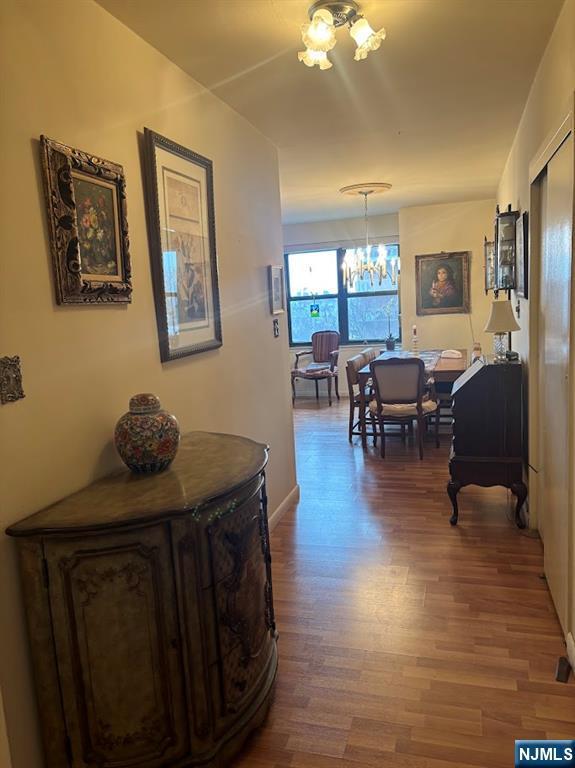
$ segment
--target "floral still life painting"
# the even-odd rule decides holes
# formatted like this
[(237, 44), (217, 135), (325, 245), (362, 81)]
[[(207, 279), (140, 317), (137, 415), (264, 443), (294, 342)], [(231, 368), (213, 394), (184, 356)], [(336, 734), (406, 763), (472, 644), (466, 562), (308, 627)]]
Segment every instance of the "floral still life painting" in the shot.
[(470, 307), (469, 266), (470, 252), (451, 252), (416, 256), (416, 302), (418, 315), (424, 315), (450, 313), (468, 313)]
[(55, 278), (56, 299), (59, 304), (116, 303), (127, 303), (131, 301), (131, 275), (124, 172), (120, 165), (81, 151), (42, 136), (40, 144), (48, 215), (48, 223)]
[(87, 275), (102, 275), (110, 279), (122, 279), (118, 259), (118, 237), (114, 215), (115, 203), (114, 188), (104, 184), (97, 183), (73, 173), (72, 175), (78, 218), (78, 230), (81, 272)]

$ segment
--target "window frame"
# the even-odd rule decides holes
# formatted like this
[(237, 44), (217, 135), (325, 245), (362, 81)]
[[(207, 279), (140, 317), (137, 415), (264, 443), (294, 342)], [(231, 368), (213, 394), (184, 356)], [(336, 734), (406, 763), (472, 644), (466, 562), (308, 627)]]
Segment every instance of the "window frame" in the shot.
[[(398, 304), (398, 318), (399, 334), (395, 341), (401, 343), (401, 312), (400, 275), (401, 269), (398, 270), (397, 285), (397, 290), (366, 291), (349, 293), (346, 288), (343, 276), (343, 260), (348, 247), (337, 246), (333, 247), (311, 248), (285, 252), (284, 256), (288, 329), (290, 348), (308, 347), (311, 342), (293, 342), (292, 334), (291, 301), (312, 301), (312, 296), (290, 296), (290, 287), (289, 255), (301, 253), (322, 253), (336, 251), (337, 278), (338, 292), (318, 295), (315, 299), (337, 299), (340, 340), (341, 346), (360, 346), (373, 343), (383, 343), (386, 338), (368, 338), (360, 340), (350, 340), (349, 335), (348, 304), (348, 298), (366, 298), (380, 296), (397, 296)], [(398, 242), (382, 243), (387, 246), (395, 246), (397, 250), (397, 256), (400, 264), (400, 247)], [(371, 244), (372, 247), (378, 244)]]

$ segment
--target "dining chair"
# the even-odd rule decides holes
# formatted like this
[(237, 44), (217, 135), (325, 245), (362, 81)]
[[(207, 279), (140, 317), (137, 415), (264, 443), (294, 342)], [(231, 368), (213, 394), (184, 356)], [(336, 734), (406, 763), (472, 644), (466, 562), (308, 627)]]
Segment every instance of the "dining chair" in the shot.
[[(377, 353), (373, 347), (365, 347), (360, 353), (349, 358), (346, 364), (347, 385), (349, 396), (349, 420), (348, 435), (350, 444), (353, 436), (354, 435), (361, 435), (361, 426), (362, 420), (366, 419), (369, 414), (367, 408), (373, 392), (371, 384), (371, 379), (364, 385), (365, 393), (365, 409), (364, 413), (360, 413), (361, 403), (358, 372), (377, 357)], [(355, 421), (355, 411), (356, 407), (358, 412), (357, 417), (357, 421)], [(373, 432), (367, 432), (375, 438)]]
[(377, 352), (374, 347), (369, 347), (362, 350), (361, 354), (363, 355), (365, 359), (367, 364), (371, 363), (377, 356)]
[[(365, 419), (367, 415), (367, 408), (363, 414), (360, 412), (361, 402), (358, 373), (362, 368), (370, 362), (364, 351), (348, 359), (346, 365), (346, 374), (348, 386), (349, 400), (349, 413), (348, 436), (349, 441), (351, 444), (353, 435), (361, 435), (361, 427), (362, 419)], [(356, 408), (358, 412), (357, 420), (355, 420), (355, 412)], [(364, 401), (367, 406), (369, 402), (369, 397)]]
[[(415, 357), (411, 358), (392, 358), (384, 360), (373, 360), (370, 365), (375, 396), (369, 403), (370, 416), (374, 432), (378, 431), (381, 442), (380, 449), (382, 458), (385, 458), (385, 423), (405, 424), (412, 425), (416, 420), (418, 429), (419, 458), (423, 460), (423, 438), (427, 420), (437, 411), (437, 400), (432, 380), (426, 389), (426, 380), (425, 365), (421, 359)], [(438, 419), (435, 419), (435, 445), (439, 447)]]
[[(340, 399), (338, 384), (338, 370), (337, 366), (340, 340), (340, 334), (335, 331), (317, 331), (311, 336), (312, 349), (304, 350), (296, 353), (294, 367), (291, 372), (292, 396), (292, 405), (295, 401), (296, 396), (295, 383), (297, 378), (315, 381), (316, 399), (319, 399), (319, 380), (327, 380), (327, 385), (329, 405), (332, 406), (332, 380), (334, 381), (336, 397)], [(299, 368), (299, 358), (312, 355), (312, 361), (304, 368)]]

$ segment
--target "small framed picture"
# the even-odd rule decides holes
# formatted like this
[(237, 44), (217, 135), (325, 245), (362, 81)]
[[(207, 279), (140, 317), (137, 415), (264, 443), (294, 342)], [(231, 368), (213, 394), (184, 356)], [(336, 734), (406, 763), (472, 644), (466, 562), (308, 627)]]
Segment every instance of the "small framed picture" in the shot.
[(40, 146), (48, 215), (48, 223), (55, 277), (56, 298), (57, 304), (98, 304), (130, 302), (132, 291), (124, 173), (122, 166), (42, 136)]
[(283, 266), (268, 266), (268, 273), (269, 294), (270, 306), (270, 310), (271, 314), (276, 315), (285, 312), (284, 270)]
[(222, 347), (222, 335), (215, 236), (215, 221), (212, 161), (146, 128), (144, 132), (147, 216), (153, 283), (161, 362), (165, 362)]
[(516, 292), (518, 297), (528, 299), (528, 212), (526, 211), (521, 214), (517, 220), (516, 225)]

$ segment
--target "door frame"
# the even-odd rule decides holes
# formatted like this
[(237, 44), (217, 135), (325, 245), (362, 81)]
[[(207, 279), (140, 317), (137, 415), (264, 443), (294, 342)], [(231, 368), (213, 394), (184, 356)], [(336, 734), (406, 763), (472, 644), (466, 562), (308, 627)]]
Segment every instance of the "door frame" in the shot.
[[(528, 405), (529, 423), (529, 466), (530, 526), (538, 528), (541, 499), (537, 472), (540, 465), (539, 427), (540, 423), (538, 385), (540, 373), (540, 338), (541, 242), (539, 176), (562, 144), (571, 136), (575, 143), (575, 94), (573, 94), (555, 126), (529, 164), (530, 205), (529, 228), (529, 383)], [(571, 468), (569, 480), (568, 503), (570, 509), (568, 539), (568, 574), (567, 649), (571, 665), (575, 668), (575, 473), (572, 469), (575, 465), (575, 397), (568, 402), (568, 439), (569, 449), (568, 464)], [(569, 337), (569, 374), (572, 386), (575, 382), (575, 187), (574, 181), (572, 220), (572, 260), (570, 286), (570, 301), (571, 307)]]

